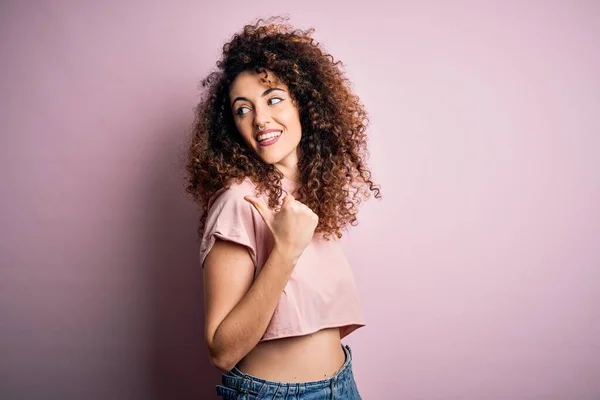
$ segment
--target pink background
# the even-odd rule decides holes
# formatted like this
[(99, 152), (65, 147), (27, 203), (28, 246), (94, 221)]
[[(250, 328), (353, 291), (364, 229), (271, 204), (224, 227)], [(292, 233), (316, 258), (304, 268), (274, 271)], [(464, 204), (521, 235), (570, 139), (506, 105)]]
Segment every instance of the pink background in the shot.
[(198, 81), (213, 68), (222, 46), (240, 27), (260, 16), (287, 12), (298, 27), (315, 26), (315, 38), (347, 66), (347, 71), (370, 114), (370, 166), (383, 191), (383, 201), (370, 200), (362, 206), (358, 225), (343, 241), (357, 278), (369, 324), (344, 341), (353, 347), (356, 379), (364, 399), (441, 400), (585, 400), (600, 399), (600, 75), (600, 4), (593, 1), (464, 2), (318, 1), (143, 2), (3, 1), (0, 10), (1, 91), (0, 102), (0, 399), (212, 399), (219, 374), (209, 363), (202, 339), (202, 283), (197, 254), (195, 206), (183, 194), (181, 155), (198, 97)]

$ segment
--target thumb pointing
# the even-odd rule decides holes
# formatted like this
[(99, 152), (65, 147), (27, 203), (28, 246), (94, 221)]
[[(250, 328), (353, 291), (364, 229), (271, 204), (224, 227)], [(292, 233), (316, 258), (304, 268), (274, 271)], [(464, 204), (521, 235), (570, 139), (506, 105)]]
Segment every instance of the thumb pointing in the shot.
[(259, 213), (267, 225), (270, 226), (271, 218), (271, 211), (266, 206), (262, 200), (252, 196), (247, 195), (243, 197), (245, 200), (254, 206), (254, 207)]

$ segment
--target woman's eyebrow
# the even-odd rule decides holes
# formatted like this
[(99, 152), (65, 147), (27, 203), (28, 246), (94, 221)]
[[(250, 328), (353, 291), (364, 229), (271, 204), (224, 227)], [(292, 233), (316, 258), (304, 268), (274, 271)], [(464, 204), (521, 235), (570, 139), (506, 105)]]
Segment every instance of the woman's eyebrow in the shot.
[[(269, 88), (260, 96), (263, 97), (276, 90), (278, 90), (284, 92), (286, 91), (280, 88), (275, 87), (273, 88)], [(237, 96), (233, 101), (231, 105), (232, 108), (236, 101), (240, 100), (245, 101), (250, 101), (246, 98), (241, 96)]]

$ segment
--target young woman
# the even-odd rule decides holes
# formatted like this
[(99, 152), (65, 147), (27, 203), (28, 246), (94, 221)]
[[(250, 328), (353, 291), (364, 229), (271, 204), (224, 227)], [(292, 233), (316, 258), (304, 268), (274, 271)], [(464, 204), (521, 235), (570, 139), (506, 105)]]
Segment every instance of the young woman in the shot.
[(198, 232), (201, 239), (199, 259), (204, 271), (205, 336), (212, 363), (222, 371), (222, 385), (217, 385), (217, 394), (226, 399), (269, 399), (279, 397), (291, 399), (361, 399), (352, 373), (351, 348), (341, 343), (342, 339), (365, 323), (352, 272), (340, 244), (341, 230), (356, 222), (357, 205), (373, 191), (379, 197), (379, 189), (371, 180), (365, 161), (367, 114), (335, 61), (311, 37), (313, 30), (297, 30), (285, 22), (275, 23), (276, 17), (247, 26), (223, 47), (223, 58), (217, 62), (218, 69), (203, 80), (204, 96), (199, 105), (189, 145), (187, 190), (203, 210)]

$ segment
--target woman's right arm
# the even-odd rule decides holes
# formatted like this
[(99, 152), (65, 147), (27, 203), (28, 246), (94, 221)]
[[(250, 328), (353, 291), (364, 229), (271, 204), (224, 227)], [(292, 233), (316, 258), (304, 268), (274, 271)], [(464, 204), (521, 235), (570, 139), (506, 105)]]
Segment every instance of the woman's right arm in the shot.
[(281, 246), (275, 246), (263, 267), (254, 281), (254, 265), (246, 247), (233, 242), (217, 239), (204, 261), (204, 285), (206, 318), (205, 333), (211, 361), (216, 367), (225, 372), (230, 370), (257, 345), (266, 330), (280, 298), (296, 264), (298, 257), (295, 252)]
[(257, 345), (267, 328), (283, 291), (299, 258), (313, 237), (319, 218), (310, 208), (295, 199), (291, 194), (287, 194), (279, 211), (272, 211), (262, 199), (251, 196), (244, 196), (245, 200), (252, 204), (260, 214), (274, 238), (274, 247), (253, 283), (254, 266), (246, 246), (228, 241), (216, 240), (204, 263), (205, 302), (206, 306), (206, 337), (212, 363), (221, 370), (228, 372), (247, 354)]

